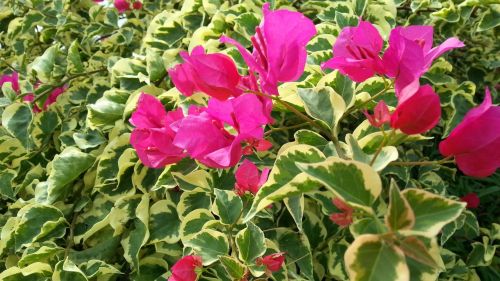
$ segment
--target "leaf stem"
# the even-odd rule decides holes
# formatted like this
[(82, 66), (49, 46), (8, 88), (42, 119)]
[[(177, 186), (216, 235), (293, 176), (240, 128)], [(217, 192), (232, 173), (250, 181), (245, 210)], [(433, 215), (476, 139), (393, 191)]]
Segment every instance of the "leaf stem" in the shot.
[(440, 160), (428, 161), (424, 161), (406, 162), (402, 162), (404, 161), (398, 162), (399, 161), (392, 162), (388, 165), (403, 166), (427, 166), (445, 164), (450, 163), (454, 163), (455, 161), (453, 158), (453, 156), (449, 156)]
[[(70, 76), (65, 79), (64, 79), (57, 85), (52, 85), (52, 87), (46, 90), (40, 94), (36, 96), (32, 102), (33, 103), (34, 103), (40, 99), (46, 94), (51, 92), (57, 88), (63, 86), (70, 81), (77, 78), (97, 73), (106, 71), (108, 69), (105, 67), (103, 68), (87, 72), (77, 74)], [(18, 98), (22, 98), (31, 93), (24, 93), (26, 94), (19, 95)]]
[(0, 58), (0, 61), (13, 71), (18, 73), (20, 71), (18, 71), (9, 63), (4, 58)]
[(365, 105), (379, 97), (384, 94), (394, 85), (394, 81), (387, 83), (385, 77), (384, 79), (383, 77), (385, 86), (382, 90), (356, 106), (352, 107), (345, 112), (344, 115), (344, 116), (348, 116), (346, 115), (353, 113), (358, 110), (363, 108)]
[(373, 165), (383, 149), (383, 148), (390, 140), (394, 135), (396, 130), (392, 129), (390, 134), (387, 137), (383, 129), (382, 130), (384, 137), (384, 138), (380, 145), (376, 151), (369, 165), (372, 166), (374, 166)]
[(340, 146), (340, 143), (334, 133), (326, 130), (314, 120), (309, 117), (301, 112), (293, 106), (286, 102), (282, 100), (277, 96), (269, 95), (261, 92), (250, 90), (245, 90), (248, 92), (253, 93), (259, 96), (269, 98), (276, 102), (280, 104), (305, 121), (318, 129), (326, 135), (333, 142), (338, 153), (340, 157), (346, 159)]
[(282, 131), (298, 128), (305, 126), (309, 124), (308, 122), (303, 122), (305, 123), (302, 123), (290, 126), (280, 127), (276, 128), (272, 128), (266, 132), (265, 132), (264, 136), (266, 136), (272, 134), (273, 132)]
[(272, 99), (274, 101), (275, 101), (289, 110), (299, 117), (313, 126), (317, 128), (330, 137), (330, 132), (326, 131), (323, 127), (310, 118), (288, 103), (280, 99), (279, 97), (270, 95), (256, 91), (253, 91), (249, 90), (249, 92), (256, 94), (256, 95)]

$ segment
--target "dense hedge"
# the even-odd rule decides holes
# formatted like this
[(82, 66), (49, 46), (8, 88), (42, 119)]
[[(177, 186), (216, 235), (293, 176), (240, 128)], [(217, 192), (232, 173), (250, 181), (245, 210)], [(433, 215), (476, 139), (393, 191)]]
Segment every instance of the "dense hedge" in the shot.
[[(208, 96), (200, 93), (187, 97), (176, 88), (167, 70), (184, 61), (179, 54), (201, 44), (208, 53), (227, 54), (235, 61), (240, 74), (248, 73), (247, 65), (235, 46), (218, 41), (223, 34), (251, 49), (251, 38), (262, 19), (262, 1), (178, 0), (115, 1), (65, 0), (6, 0), (0, 2), (0, 72), (2, 79), (0, 150), (0, 280), (168, 280), (173, 265), (184, 256), (202, 256), (190, 261), (201, 280), (350, 280), (390, 280), (500, 280), (500, 258), (496, 250), (500, 242), (499, 172), (480, 180), (463, 174), (449, 158), (443, 161), (438, 146), (461, 121), (468, 111), (482, 102), (487, 86), (491, 91), (494, 104), (499, 102), (500, 66), (500, 3), (484, 0), (422, 0), (270, 1), (271, 8), (299, 11), (314, 22), (317, 33), (307, 45), (307, 64), (299, 80), (280, 84), (272, 113), (273, 123), (266, 127), (265, 138), (273, 148), (249, 152), (237, 167), (215, 168), (188, 157), (157, 169), (146, 166), (129, 142), (134, 127), (130, 121), (142, 92), (156, 97), (168, 111), (207, 104)], [(433, 25), (435, 45), (455, 36), (466, 45), (437, 59), (419, 82), (431, 85), (440, 98), (442, 114), (438, 125), (424, 134), (407, 135), (400, 131), (386, 144), (386, 132), (370, 125), (361, 109), (373, 109), (381, 98), (392, 108), (398, 103), (392, 81), (378, 75), (358, 84), (336, 70), (324, 70), (319, 66), (332, 57), (332, 48), (343, 27), (357, 26), (361, 18), (374, 24), (386, 42), (394, 26)], [(271, 168), (269, 179), (244, 187), (235, 172), (250, 160), (258, 166), (245, 171), (259, 176)], [(396, 215), (396, 220), (410, 219), (409, 225), (390, 223)]]

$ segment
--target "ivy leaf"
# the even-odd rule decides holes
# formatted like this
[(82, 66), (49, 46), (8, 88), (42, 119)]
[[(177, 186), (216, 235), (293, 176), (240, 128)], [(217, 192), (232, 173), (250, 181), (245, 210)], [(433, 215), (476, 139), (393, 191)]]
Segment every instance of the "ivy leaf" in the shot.
[(55, 156), (52, 162), (52, 169), (47, 180), (48, 187), (47, 192), (48, 195), (47, 200), (48, 203), (53, 203), (62, 195), (67, 191), (67, 188), (72, 188), (72, 186), (66, 186), (71, 182), (78, 178), (80, 174), (86, 171), (95, 161), (95, 157), (89, 154), (81, 152), (81, 151), (74, 147), (68, 147), (60, 154)]
[(218, 231), (210, 229), (205, 229), (200, 232), (192, 237), (190, 240), (185, 243), (185, 245), (192, 248), (197, 254), (201, 256), (203, 261), (203, 265), (210, 265), (218, 260), (219, 256), (223, 256), (227, 254), (229, 250), (229, 246), (228, 241), (226, 235)]
[(380, 235), (366, 234), (356, 238), (354, 242), (350, 245), (345, 254), (345, 262), (349, 276), (351, 281), (401, 281), (410, 279), (410, 273), (406, 263), (404, 254), (402, 250), (384, 241)]
[(169, 200), (159, 200), (152, 205), (150, 209), (149, 216), (150, 216), (149, 223), (149, 229), (150, 233), (149, 242), (153, 243), (161, 241), (172, 244), (173, 243), (177, 243), (180, 239), (180, 226), (181, 222), (178, 216), (175, 203)]
[(219, 259), (228, 274), (232, 279), (233, 280), (242, 280), (245, 275), (246, 271), (246, 267), (242, 264), (235, 258), (228, 256), (220, 256)]
[(5, 108), (2, 115), (2, 126), (13, 136), (17, 138), (26, 149), (31, 149), (32, 143), (29, 132), (29, 128), (31, 123), (33, 119), (32, 111), (28, 104), (24, 103), (13, 103)]
[(415, 224), (409, 232), (429, 237), (437, 235), (443, 226), (457, 218), (465, 208), (465, 203), (454, 201), (432, 193), (423, 190), (412, 188), (403, 190), (402, 194), (411, 207), (415, 216)]
[(293, 196), (301, 193), (310, 191), (319, 187), (319, 185), (308, 178), (306, 174), (302, 173), (297, 164), (300, 163), (314, 163), (324, 160), (324, 155), (315, 147), (307, 145), (293, 145), (283, 150), (277, 158), (274, 166), (270, 173), (268, 180), (259, 190), (255, 197), (250, 209), (244, 218), (244, 222), (247, 222), (251, 219), (261, 210), (265, 208), (274, 202), (281, 200), (287, 197)]
[(393, 231), (397, 231), (403, 229), (412, 229), (415, 223), (415, 216), (409, 204), (406, 199), (402, 196), (396, 183), (393, 179), (390, 187), (390, 202), (388, 207), (388, 211), (385, 218), (386, 225)]
[(337, 157), (328, 157), (325, 161), (312, 164), (298, 164), (299, 169), (301, 170), (313, 179), (317, 181), (335, 193), (339, 197), (350, 204), (372, 213), (372, 205), (381, 192), (382, 184), (379, 176), (376, 171), (367, 165), (356, 161), (344, 160)]
[(406, 237), (400, 241), (399, 241), (398, 245), (401, 250), (405, 253), (405, 255), (421, 263), (429, 266), (435, 268), (439, 267), (434, 258), (430, 254), (425, 244), (415, 236), (410, 237)]
[(241, 198), (232, 191), (221, 190), (219, 189), (214, 189), (215, 195), (216, 197), (215, 201), (217, 209), (217, 213), (220, 218), (222, 223), (230, 225), (236, 223), (239, 219), (243, 211), (243, 204)]
[(253, 223), (247, 222), (247, 227), (239, 232), (236, 236), (235, 241), (239, 251), (239, 259), (243, 261), (247, 264), (253, 263), (256, 258), (261, 256), (266, 252), (265, 237), (263, 231)]
[(336, 93), (329, 87), (318, 89), (298, 88), (298, 94), (304, 103), (304, 108), (309, 115), (315, 119), (321, 121), (332, 130), (338, 125), (338, 122), (344, 113), (346, 106), (342, 97)]

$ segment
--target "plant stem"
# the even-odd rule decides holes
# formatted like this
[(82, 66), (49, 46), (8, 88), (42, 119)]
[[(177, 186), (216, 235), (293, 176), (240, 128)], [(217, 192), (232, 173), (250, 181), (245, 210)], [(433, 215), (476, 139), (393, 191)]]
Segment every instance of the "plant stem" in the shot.
[(395, 129), (391, 130), (391, 132), (387, 137), (385, 134), (383, 128), (382, 130), (384, 137), (384, 138), (380, 145), (376, 151), (371, 161), (370, 162), (370, 166), (373, 166), (377, 158), (380, 154), (383, 148), (389, 141), (393, 136), (395, 133)]
[[(40, 94), (36, 96), (32, 102), (34, 103), (40, 99), (46, 94), (51, 92), (55, 89), (63, 86), (70, 81), (77, 78), (97, 73), (106, 71), (108, 69), (104, 67), (100, 69), (82, 73), (76, 74), (72, 76), (67, 77), (67, 78), (62, 80), (58, 85), (51, 85), (53, 86)], [(22, 98), (28, 94), (30, 93), (25, 93), (27, 94), (20, 95), (17, 97)]]
[(441, 164), (454, 163), (455, 161), (452, 156), (439, 160), (429, 161), (425, 161), (405, 162), (397, 162), (399, 161), (392, 162), (388, 165), (403, 166), (426, 166), (437, 165)]
[(334, 133), (326, 130), (314, 120), (304, 114), (288, 103), (280, 99), (279, 97), (266, 94), (257, 91), (247, 90), (248, 92), (256, 94), (256, 95), (272, 99), (286, 108), (303, 120), (315, 127), (325, 134), (333, 142), (338, 153), (340, 157), (346, 159), (343, 153), (338, 140)]
[(346, 116), (358, 110), (363, 108), (365, 105), (379, 97), (387, 92), (394, 84), (393, 80), (389, 83), (385, 83), (385, 77), (384, 79), (385, 87), (379, 92), (369, 98), (368, 100), (364, 101), (358, 105), (351, 108), (347, 110), (344, 114), (344, 116)]
[(271, 128), (269, 131), (265, 132), (264, 136), (270, 135), (272, 133), (278, 131), (282, 131), (292, 129), (299, 128), (305, 126), (309, 124), (308, 122), (304, 122), (296, 125), (281, 127), (275, 128)]
[(266, 94), (256, 91), (248, 91), (250, 92), (263, 97), (269, 98), (285, 107), (285, 108), (289, 110), (299, 117), (307, 122), (313, 126), (317, 128), (330, 137), (330, 132), (326, 131), (322, 126), (318, 124), (312, 119), (307, 116), (288, 103), (280, 99), (279, 97)]
[(4, 64), (13, 71), (18, 72), (15, 68), (4, 59), (2, 58), (0, 58), (1, 62)]

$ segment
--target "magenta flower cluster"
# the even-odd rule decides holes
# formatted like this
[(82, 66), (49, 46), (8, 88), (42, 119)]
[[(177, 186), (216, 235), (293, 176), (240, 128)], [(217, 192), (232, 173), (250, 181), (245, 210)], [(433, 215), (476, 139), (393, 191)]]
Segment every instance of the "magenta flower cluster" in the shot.
[(396, 95), (398, 99), (398, 104), (395, 111), (391, 116), (384, 103), (376, 108), (376, 114), (380, 114), (383, 110), (384, 115), (377, 118), (367, 116), (372, 125), (379, 127), (384, 123), (390, 123), (392, 128), (399, 129), (407, 134), (416, 134), (423, 133), (433, 128), (439, 121), (441, 114), (441, 109), (439, 97), (429, 85), (420, 86), (419, 79), (430, 67), (434, 60), (448, 50), (465, 46), (462, 42), (455, 38), (450, 38), (440, 45), (432, 49), (433, 39), (433, 28), (429, 26), (396, 27), (390, 32), (389, 45), (382, 56), (381, 53), (384, 43), (382, 38), (378, 31), (371, 23), (361, 20), (357, 27), (349, 27), (342, 30), (333, 47), (334, 57), (323, 64), (323, 68), (337, 69), (341, 72), (357, 82), (363, 82), (376, 74), (394, 79)]
[[(191, 53), (180, 52), (184, 62), (169, 70), (169, 74), (177, 89), (185, 96), (190, 96), (198, 91), (210, 96), (207, 106), (191, 106), (185, 114), (179, 109), (167, 113), (159, 101), (154, 96), (141, 94), (136, 110), (130, 119), (135, 128), (131, 136), (131, 144), (136, 150), (142, 162), (149, 167), (160, 168), (168, 164), (175, 163), (188, 156), (209, 167), (216, 168), (225, 168), (235, 166), (244, 155), (269, 149), (271, 145), (264, 137), (264, 126), (273, 122), (271, 115), (272, 101), (269, 95), (278, 95), (277, 87), (279, 82), (295, 81), (303, 73), (307, 56), (306, 44), (317, 33), (313, 22), (298, 12), (284, 10), (270, 11), (268, 3), (263, 6), (264, 18), (252, 39), (253, 53), (249, 52), (236, 41), (227, 37), (222, 37), (220, 41), (233, 44), (238, 48), (249, 67), (247, 76), (240, 75), (235, 64), (231, 58), (223, 54), (206, 54), (202, 46), (194, 47)], [(241, 187), (241, 190), (255, 191), (257, 183), (250, 182)]]
[[(67, 86), (66, 85), (61, 87), (57, 87), (52, 90), (44, 102), (41, 109), (37, 104), (33, 104), (33, 111), (37, 113), (47, 109), (50, 105), (56, 102), (58, 96), (60, 96), (66, 90)], [(20, 93), (19, 79), (19, 75), (17, 72), (13, 72), (13, 73), (0, 76), (0, 89), (4, 83), (11, 83), (12, 90), (18, 94)], [(34, 93), (31, 93), (24, 96), (22, 100), (30, 103), (34, 101), (35, 97)], [(40, 86), (40, 82), (35, 83), (35, 89)]]
[[(237, 165), (242, 156), (269, 149), (271, 145), (264, 137), (264, 127), (274, 121), (271, 116), (273, 96), (278, 95), (278, 83), (297, 80), (303, 73), (307, 57), (306, 45), (316, 32), (313, 22), (300, 13), (286, 10), (270, 11), (268, 3), (263, 6), (263, 19), (251, 39), (253, 50), (249, 51), (232, 38), (222, 36), (219, 41), (234, 45), (239, 51), (248, 67), (248, 75), (240, 75), (233, 60), (225, 54), (206, 54), (202, 46), (195, 47), (191, 53), (181, 52), (184, 63), (178, 65), (168, 71), (175, 86), (185, 97), (200, 92), (210, 96), (207, 106), (191, 106), (185, 113), (180, 109), (166, 112), (160, 101), (151, 95), (141, 94), (136, 110), (132, 115), (131, 122), (135, 127), (131, 137), (131, 142), (145, 166), (160, 168), (179, 161), (185, 157), (190, 157), (209, 167), (216, 168), (225, 168)], [(433, 28), (429, 26), (396, 27), (390, 33), (388, 46), (382, 54), (384, 42), (377, 29), (369, 22), (361, 20), (358, 26), (344, 28), (340, 33), (333, 47), (334, 57), (322, 64), (323, 68), (336, 69), (356, 82), (362, 82), (376, 75), (392, 80), (398, 102), (392, 114), (383, 100), (376, 106), (374, 114), (364, 113), (371, 124), (377, 127), (387, 124), (407, 134), (420, 134), (432, 129), (439, 122), (441, 115), (440, 99), (430, 85), (420, 85), (420, 78), (428, 70), (435, 59), (447, 51), (465, 46), (458, 38), (450, 38), (437, 47), (433, 47)], [(500, 107), (492, 105), (489, 92), (483, 104), (466, 115), (463, 121), (440, 145), (440, 151), (444, 156), (455, 157), (458, 166), (465, 174), (473, 176), (488, 176), (500, 166), (500, 156), (496, 148), (500, 143), (500, 131), (498, 127), (500, 116)], [(236, 188), (239, 193), (256, 193), (261, 184), (257, 168), (246, 162), (240, 167), (239, 174), (251, 173), (251, 182), (238, 181)]]

